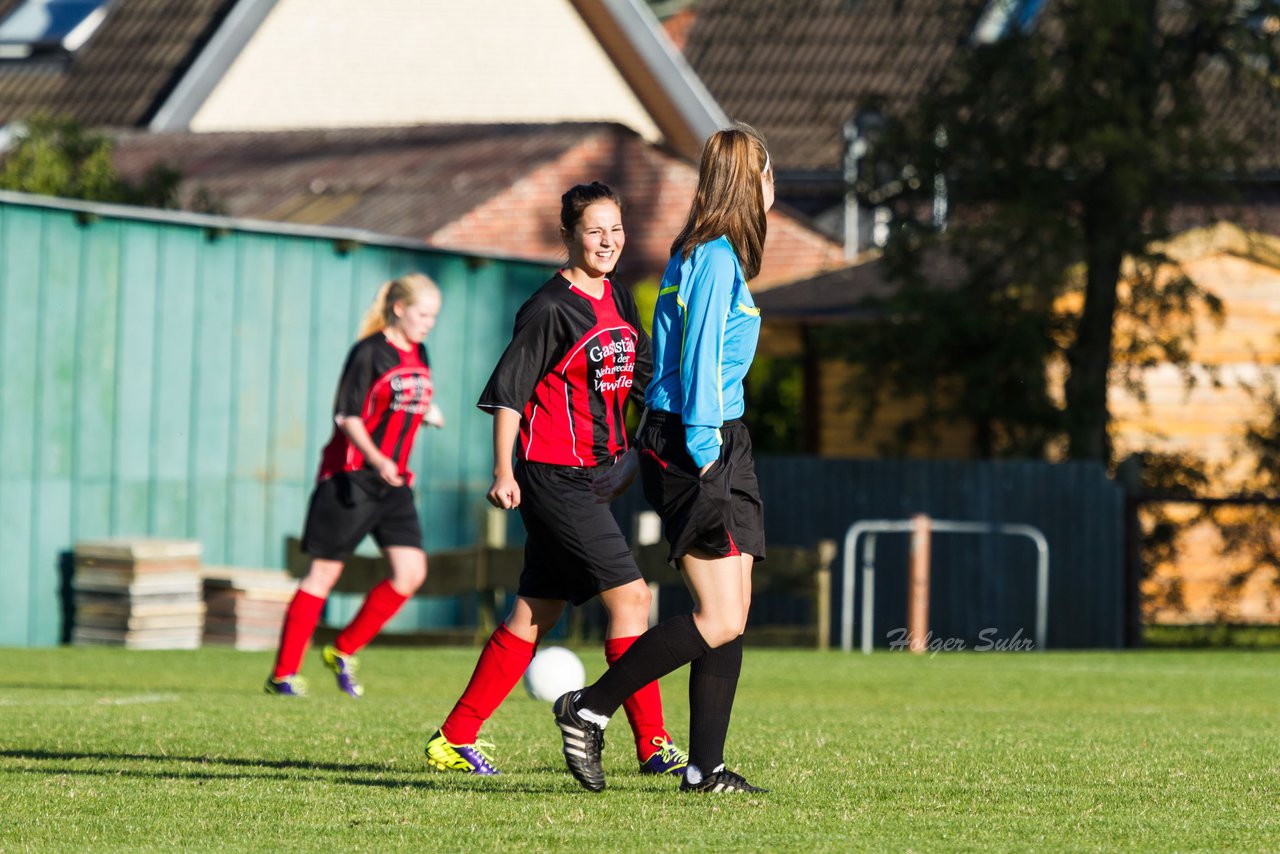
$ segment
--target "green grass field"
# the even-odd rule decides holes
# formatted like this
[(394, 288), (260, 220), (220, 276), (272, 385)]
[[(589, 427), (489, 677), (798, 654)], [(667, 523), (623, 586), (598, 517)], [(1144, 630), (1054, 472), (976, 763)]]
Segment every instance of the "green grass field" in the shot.
[[(336, 694), (313, 653), (305, 666), (314, 694), (303, 701), (261, 695), (269, 655), (210, 649), (194, 652), (141, 652), (75, 648), (5, 651), (0, 679), (0, 851), (117, 850), (617, 851), (1274, 850), (1280, 843), (1280, 654), (1249, 651), (1101, 653), (957, 653), (918, 658), (899, 652), (862, 655), (749, 649), (729, 741), (730, 764), (773, 792), (759, 796), (680, 796), (675, 781), (636, 775), (625, 718), (615, 719), (605, 756), (610, 788), (600, 796), (581, 791), (564, 770), (548, 705), (530, 700), (519, 687), (486, 728), (504, 775), (487, 781), (433, 772), (421, 761), (421, 745), (452, 705), (471, 671), (474, 648), (373, 648), (362, 658), (369, 697), (356, 703)], [(687, 730), (684, 670), (663, 682), (669, 726), (683, 744)], [(592, 675), (604, 666), (598, 648), (579, 650)]]

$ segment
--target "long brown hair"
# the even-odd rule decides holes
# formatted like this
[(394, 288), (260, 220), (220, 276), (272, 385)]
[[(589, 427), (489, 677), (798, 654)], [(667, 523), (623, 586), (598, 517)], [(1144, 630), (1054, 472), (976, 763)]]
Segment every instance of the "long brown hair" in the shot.
[(747, 279), (754, 278), (759, 272), (767, 230), (767, 223), (761, 181), (769, 162), (765, 141), (759, 132), (745, 124), (738, 123), (732, 128), (717, 131), (708, 138), (702, 148), (697, 189), (684, 227), (671, 246), (671, 255), (679, 254), (687, 260), (697, 245), (725, 236), (731, 243)]
[(439, 289), (435, 282), (423, 273), (410, 273), (384, 283), (379, 289), (362, 320), (357, 337), (363, 339), (392, 325), (395, 321), (394, 306), (398, 301), (408, 305), (414, 304), (425, 295), (430, 293), (439, 294)]

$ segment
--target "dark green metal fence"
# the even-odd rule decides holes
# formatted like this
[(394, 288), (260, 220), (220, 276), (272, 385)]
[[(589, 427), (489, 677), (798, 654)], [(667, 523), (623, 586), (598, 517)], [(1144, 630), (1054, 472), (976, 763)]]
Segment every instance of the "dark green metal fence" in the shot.
[(115, 536), (183, 537), (201, 541), (206, 564), (282, 567), (285, 536), (299, 532), (322, 445), (330, 436), (333, 389), (360, 317), (382, 281), (408, 271), (422, 270), (441, 284), (444, 312), (428, 343), (447, 429), (423, 433), (415, 453), (419, 500), (428, 549), (474, 543), (491, 472), (488, 417), (473, 402), (506, 342), (516, 307), (548, 274), (536, 264), (423, 250), (420, 245), (362, 234), (56, 201), (0, 193), (0, 489), (0, 646), (54, 645), (62, 638), (66, 555), (79, 539)]

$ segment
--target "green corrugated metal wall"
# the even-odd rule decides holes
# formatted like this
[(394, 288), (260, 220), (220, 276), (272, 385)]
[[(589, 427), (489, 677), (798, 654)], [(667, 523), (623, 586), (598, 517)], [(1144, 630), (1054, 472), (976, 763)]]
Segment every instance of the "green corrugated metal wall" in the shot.
[(359, 235), (262, 226), (228, 220), (55, 202), (0, 193), (0, 477), (0, 646), (56, 645), (63, 631), (61, 573), (66, 554), (78, 539), (139, 535), (199, 539), (208, 564), (281, 567), (284, 538), (299, 532), (321, 447), (328, 440), (333, 389), (360, 317), (381, 281), (417, 269), (433, 277), (444, 291), (444, 312), (428, 342), (447, 429), (421, 434), (413, 464), (428, 549), (473, 543), (490, 477), (489, 418), (472, 405), (507, 339), (515, 309), (548, 272), (535, 264), (418, 250), (406, 242), (382, 242)]

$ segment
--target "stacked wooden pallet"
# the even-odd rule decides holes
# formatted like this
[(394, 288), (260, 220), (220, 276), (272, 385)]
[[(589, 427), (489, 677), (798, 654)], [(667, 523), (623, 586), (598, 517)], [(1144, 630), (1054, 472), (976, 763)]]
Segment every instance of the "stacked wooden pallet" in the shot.
[(79, 645), (111, 645), (137, 649), (193, 649), (200, 646), (205, 610), (202, 596), (200, 565), (201, 546), (197, 541), (152, 539), (82, 541), (75, 546), (72, 585), (76, 610), (71, 643)]
[(204, 602), (208, 606), (203, 643), (229, 645), (241, 650), (257, 650), (274, 649), (278, 642), (285, 613), (299, 582), (281, 570), (244, 569), (233, 567), (204, 567)]

